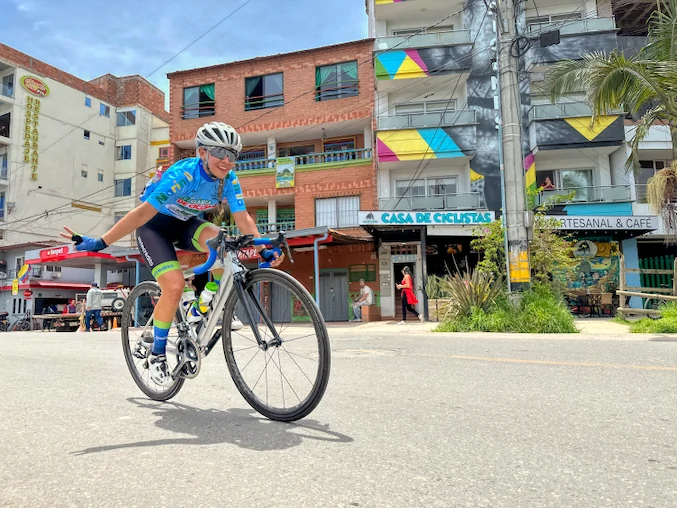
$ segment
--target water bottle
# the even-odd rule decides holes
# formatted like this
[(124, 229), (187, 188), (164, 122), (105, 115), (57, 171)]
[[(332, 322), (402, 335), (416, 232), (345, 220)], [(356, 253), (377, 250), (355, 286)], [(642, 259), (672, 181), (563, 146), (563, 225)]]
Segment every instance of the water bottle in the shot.
[(185, 287), (182, 295), (181, 302), (182, 309), (186, 312), (196, 299), (194, 290), (190, 287)]
[(211, 302), (218, 289), (218, 285), (213, 282), (208, 282), (200, 295), (200, 300), (194, 301), (188, 313), (187, 320), (190, 323), (195, 323), (200, 321), (205, 317), (209, 310)]

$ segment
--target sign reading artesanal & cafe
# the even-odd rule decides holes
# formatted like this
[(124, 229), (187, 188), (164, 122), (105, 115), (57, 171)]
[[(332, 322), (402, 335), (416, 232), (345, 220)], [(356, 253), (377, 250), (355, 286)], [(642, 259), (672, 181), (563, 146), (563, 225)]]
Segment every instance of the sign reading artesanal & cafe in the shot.
[(436, 211), (426, 212), (370, 211), (359, 211), (359, 225), (447, 225), (458, 226), (487, 224), (495, 220), (495, 213), (491, 211), (476, 212), (470, 211)]

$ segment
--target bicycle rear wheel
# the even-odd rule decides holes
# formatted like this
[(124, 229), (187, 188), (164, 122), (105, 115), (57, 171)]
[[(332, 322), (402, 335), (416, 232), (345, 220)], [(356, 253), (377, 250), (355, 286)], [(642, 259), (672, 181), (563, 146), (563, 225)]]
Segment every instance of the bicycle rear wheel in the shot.
[[(121, 322), (122, 344), (126, 362), (133, 379), (142, 392), (150, 398), (157, 401), (167, 401), (177, 394), (185, 382), (184, 378), (175, 379), (174, 383), (165, 388), (151, 380), (147, 364), (147, 357), (150, 347), (143, 346), (144, 337), (149, 338), (151, 343), (154, 330), (153, 323), (154, 307), (159, 299), (161, 292), (159, 284), (150, 280), (139, 284), (134, 288), (125, 302), (122, 312)], [(180, 312), (177, 308), (175, 322), (170, 331), (167, 343), (167, 358), (170, 370), (175, 367), (177, 355), (176, 344), (178, 333), (175, 324), (181, 320)], [(133, 355), (136, 349), (140, 357)]]
[[(222, 330), (224, 351), (230, 374), (242, 396), (259, 413), (273, 420), (289, 422), (305, 417), (313, 411), (324, 395), (329, 378), (331, 358), (329, 337), (323, 317), (308, 291), (294, 278), (282, 271), (271, 269), (259, 269), (248, 272), (244, 286), (245, 298), (253, 316), (251, 323), (244, 309), (244, 304), (234, 289), (225, 305)], [(264, 341), (272, 341), (277, 334), (282, 341), (265, 349), (259, 346), (253, 331), (256, 327)], [(234, 313), (245, 325), (239, 330), (230, 330)], [(265, 323), (267, 317), (272, 328)]]

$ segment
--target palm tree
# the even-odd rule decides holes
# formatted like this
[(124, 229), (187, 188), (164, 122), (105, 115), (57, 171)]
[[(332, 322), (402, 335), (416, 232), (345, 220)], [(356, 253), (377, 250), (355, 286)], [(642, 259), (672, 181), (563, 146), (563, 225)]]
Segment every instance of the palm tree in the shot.
[(581, 61), (568, 60), (557, 63), (544, 84), (552, 102), (568, 94), (584, 90), (586, 99), (593, 112), (592, 123), (596, 122), (599, 117), (619, 109), (635, 115), (643, 111), (630, 144), (631, 154), (626, 164), (627, 170), (635, 170), (639, 167), (638, 152), (639, 144), (647, 135), (651, 126), (660, 123), (669, 126), (672, 140), (672, 165), (658, 172), (649, 180), (647, 188), (647, 199), (654, 212), (661, 216), (667, 233), (672, 238), (677, 238), (677, 0), (664, 0), (650, 18), (646, 45), (635, 55), (627, 57), (615, 49), (609, 54), (597, 52), (582, 55)]

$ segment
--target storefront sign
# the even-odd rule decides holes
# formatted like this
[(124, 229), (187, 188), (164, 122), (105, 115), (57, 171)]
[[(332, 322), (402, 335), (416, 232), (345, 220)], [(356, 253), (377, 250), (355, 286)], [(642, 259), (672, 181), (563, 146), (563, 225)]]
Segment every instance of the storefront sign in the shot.
[(12, 283), (12, 295), (14, 296), (18, 295), (19, 284), (19, 280), (18, 279), (14, 279)]
[(23, 293), (24, 298), (29, 299), (32, 297), (33, 292), (30, 290), (25, 290)]
[(35, 181), (38, 177), (37, 173), (38, 169), (39, 156), (38, 152), (39, 142), (39, 133), (38, 128), (39, 118), (39, 114), (41, 103), (39, 99), (35, 99), (30, 96), (26, 96), (26, 108), (25, 125), (23, 149), (23, 162), (31, 164), (31, 179)]
[(39, 250), (39, 256), (42, 261), (56, 260), (63, 257), (67, 255), (71, 252), (72, 247), (67, 245), (63, 246), (46, 249)]
[(294, 187), (295, 163), (295, 159), (292, 157), (283, 157), (276, 160), (276, 188), (289, 188)]
[(448, 211), (426, 212), (371, 211), (359, 211), (359, 225), (453, 225), (457, 226), (486, 224), (495, 220), (495, 212)]
[(553, 216), (560, 221), (559, 229), (566, 230), (580, 231), (591, 230), (635, 230), (650, 231), (658, 229), (658, 218), (655, 216)]
[(23, 76), (21, 79), (21, 83), (24, 88), (29, 92), (34, 95), (41, 97), (46, 97), (49, 93), (49, 89), (47, 85), (41, 80), (36, 77), (32, 76)]

